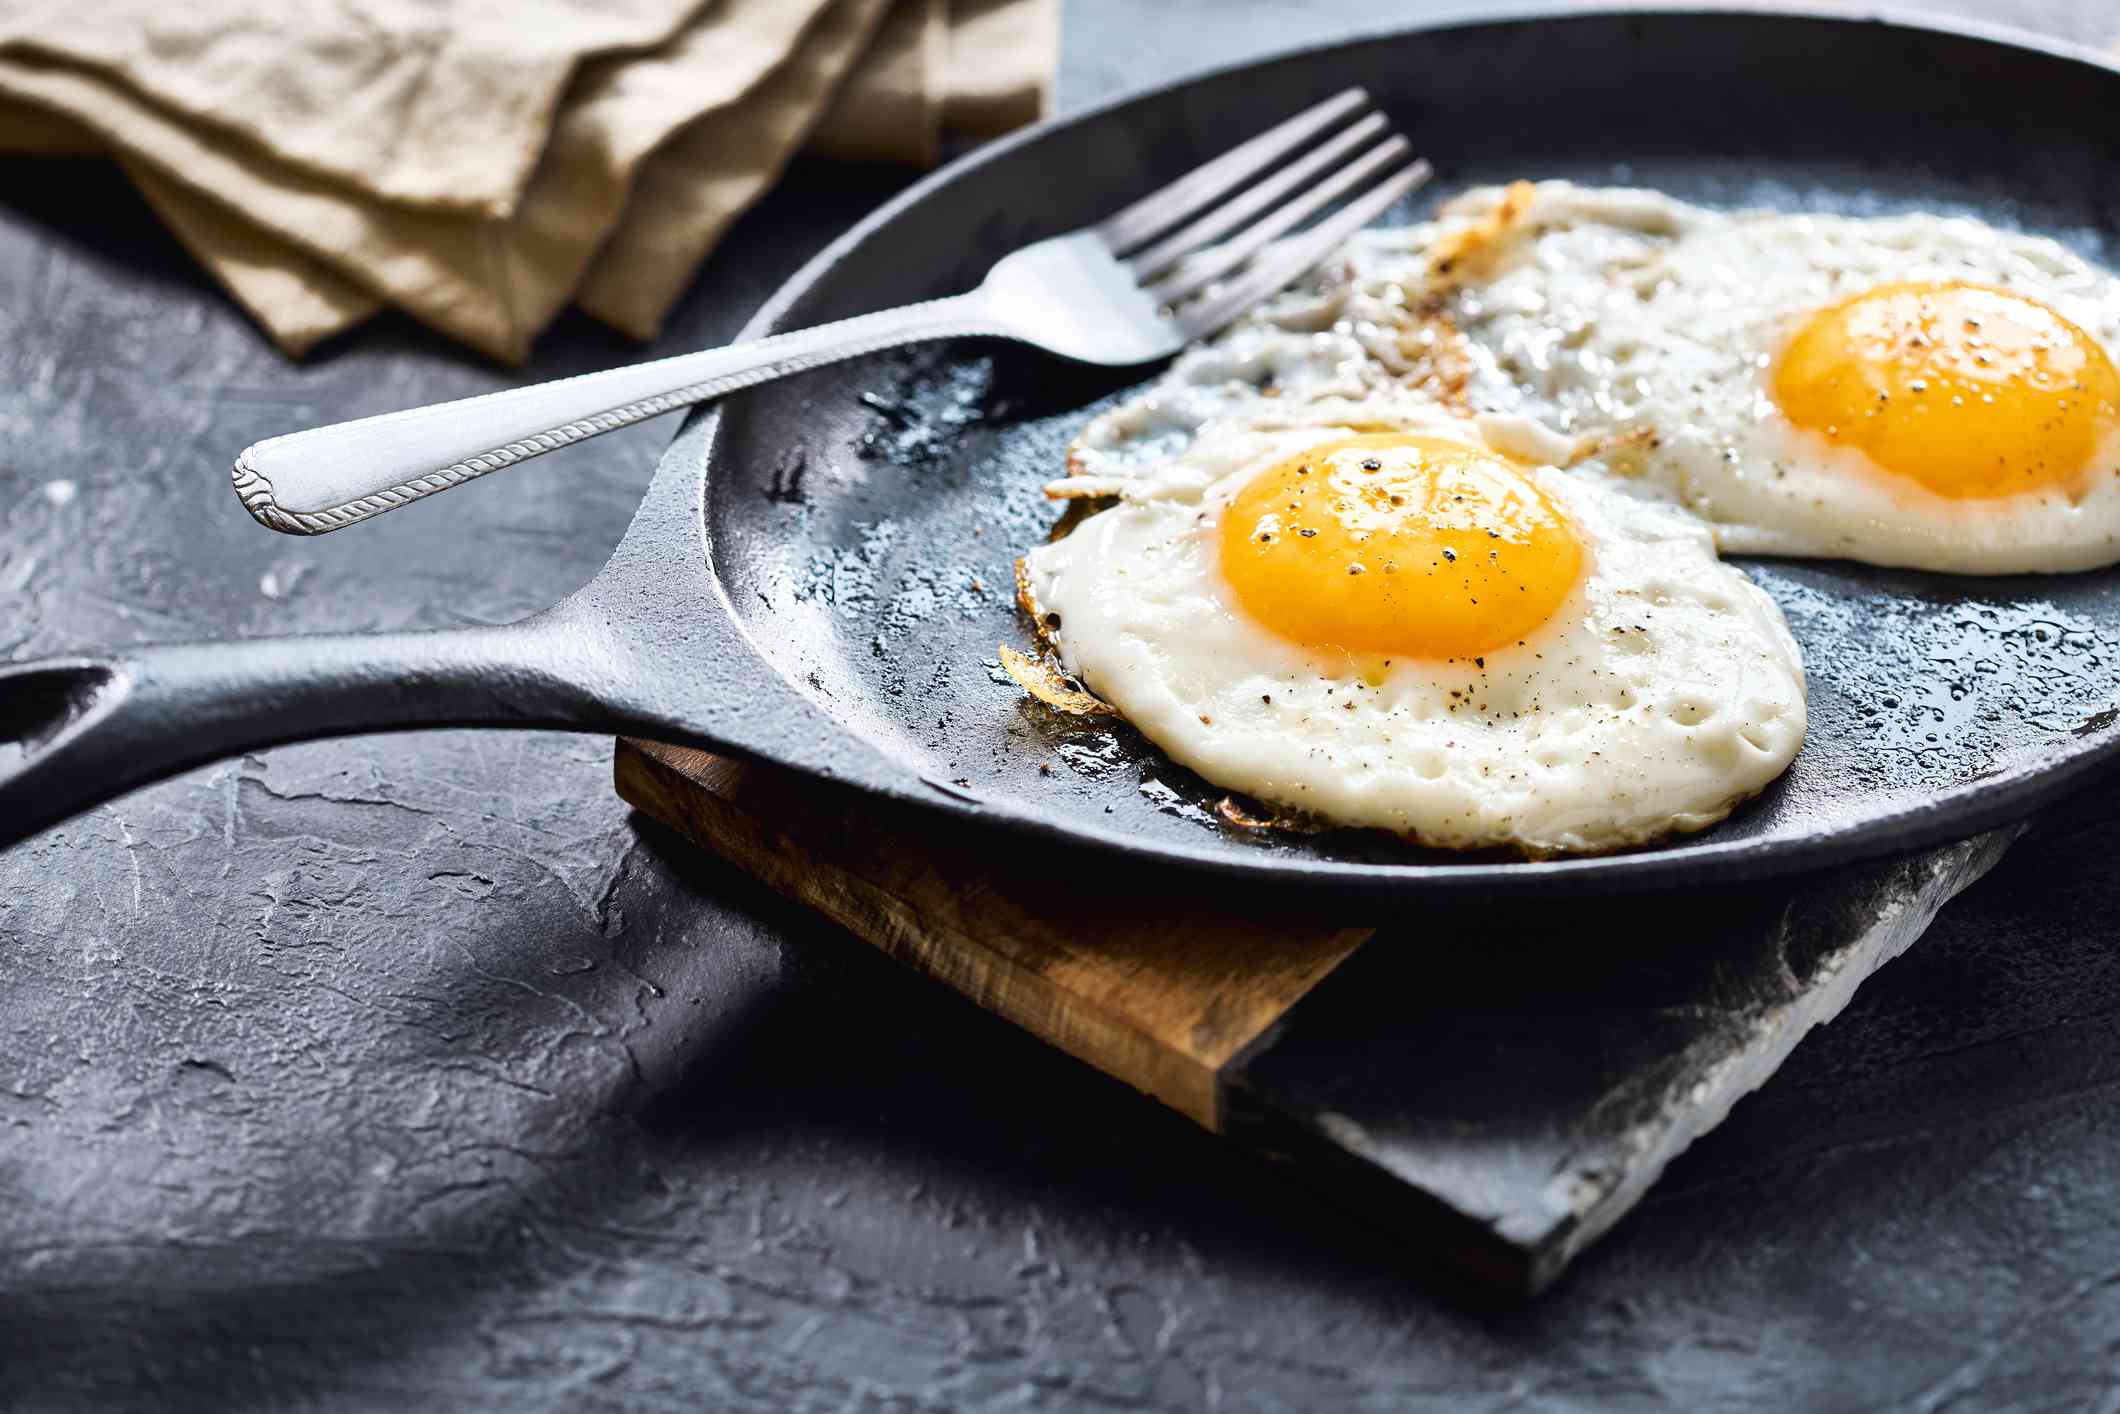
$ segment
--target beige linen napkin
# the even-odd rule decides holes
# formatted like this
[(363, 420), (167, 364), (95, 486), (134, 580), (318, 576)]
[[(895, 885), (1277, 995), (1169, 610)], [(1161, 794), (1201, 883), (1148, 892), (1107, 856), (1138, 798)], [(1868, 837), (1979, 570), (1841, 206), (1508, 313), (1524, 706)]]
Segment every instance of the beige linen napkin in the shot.
[[(988, 89), (1014, 94), (1014, 122), (1037, 115), (1057, 49), (1054, 0), (899, 0), (715, 0), (678, 16), (659, 42), (642, 42), (673, 9), (668, 0), (547, 0), (509, 15), (594, 7), (597, 22), (558, 26), (580, 53), (525, 175), (514, 175), (523, 143), (495, 140), (485, 157), (405, 117), (408, 110), (436, 122), (446, 109), (417, 93), (404, 100), (408, 23), (391, 32), (362, 28), (334, 50), (311, 31), (277, 51), (328, 70), (305, 94), (284, 126), (255, 110), (232, 122), (194, 91), (174, 102), (183, 64), (225, 48), (198, 38), (210, 26), (189, 23), (161, 48), (26, 24), (20, 0), (0, 0), (0, 99), (0, 150), (78, 150), (85, 134), (119, 155), (157, 213), (282, 344), (295, 352), (391, 303), (498, 357), (514, 360), (570, 295), (620, 329), (649, 335), (725, 227), (763, 190), (822, 117), (834, 151), (932, 161), (947, 113), (961, 106), (979, 133)], [(429, 16), (416, 57), (429, 84), (460, 79), (467, 89), (550, 70), (551, 42), (504, 65), (438, 38), (428, 0), (367, 0), (382, 12)], [(315, 93), (349, 95), (349, 104), (392, 107), (371, 161), (354, 158), (350, 125), (330, 122)], [(206, 88), (266, 106), (253, 61)], [(490, 27), (495, 11), (478, 0), (456, 0), (446, 14)], [(252, 51), (280, 46), (285, 36), (255, 13)], [(240, 14), (274, 0), (219, 0), (202, 8)], [(518, 128), (536, 105), (518, 93), (503, 108)], [(301, 4), (287, 14), (316, 24), (315, 8)], [(952, 88), (952, 72), (976, 75), (981, 83)], [(994, 46), (967, 65), (967, 43)], [(37, 45), (10, 38), (36, 27)], [(481, 134), (501, 119), (483, 110)]]
[(937, 159), (940, 144), (949, 30), (947, 0), (900, 0), (890, 10), (855, 72), (825, 109), (811, 136), (811, 146), (823, 155), (846, 160), (873, 160), (929, 165)]
[[(699, 263), (734, 221), (774, 180), (820, 114), (884, 14), (885, 0), (835, 0), (812, 37), (734, 110), (692, 122), (644, 162), (623, 218), (596, 256), (577, 293), (578, 303), (590, 314), (637, 338), (652, 338)], [(865, 63), (840, 92), (843, 101), (892, 82)], [(923, 8), (924, 0), (913, 5), (899, 4), (898, 13)]]
[(180, 241), (289, 353), (299, 355), (321, 340), (369, 318), (383, 306), (380, 299), (323, 264), (250, 223), (227, 216), (215, 205), (126, 156), (119, 159), (129, 178)]
[(152, 102), (178, 120), (272, 156), (296, 171), (390, 200), (499, 216), (513, 210), (562, 92), (578, 64), (588, 57), (667, 41), (699, 6), (700, 0), (461, 0), (445, 7), (426, 0), (212, 0), (12, 0), (0, 9), (0, 53), (87, 70)]
[(951, 0), (951, 27), (945, 53), (943, 124), (951, 132), (974, 138), (992, 137), (1039, 120), (1050, 108), (1060, 40), (1058, 3), (1023, 3), (1019, 0)]

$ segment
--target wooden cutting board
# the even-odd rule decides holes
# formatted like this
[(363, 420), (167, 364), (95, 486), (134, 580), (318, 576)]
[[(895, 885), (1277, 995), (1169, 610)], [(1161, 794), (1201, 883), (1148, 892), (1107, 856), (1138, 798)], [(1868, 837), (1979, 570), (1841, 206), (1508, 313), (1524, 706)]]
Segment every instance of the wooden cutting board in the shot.
[(1770, 1075), (1810, 1028), (1836, 1015), (1864, 979), (1917, 938), (1941, 904), (1992, 866), (2016, 835), (2009, 831), (1788, 888), (1756, 887), (1647, 900), (1577, 901), (1500, 913), (1493, 904), (1444, 910), (1415, 899), (1391, 918), (1232, 906), (1123, 865), (1059, 874), (1045, 858), (785, 772), (671, 747), (621, 740), (614, 765), (618, 792), (638, 809), (985, 1007), (1291, 1172), (1408, 1240), (1411, 1256), (1494, 1292), (1534, 1293), (1635, 1203), (1671, 1159)]

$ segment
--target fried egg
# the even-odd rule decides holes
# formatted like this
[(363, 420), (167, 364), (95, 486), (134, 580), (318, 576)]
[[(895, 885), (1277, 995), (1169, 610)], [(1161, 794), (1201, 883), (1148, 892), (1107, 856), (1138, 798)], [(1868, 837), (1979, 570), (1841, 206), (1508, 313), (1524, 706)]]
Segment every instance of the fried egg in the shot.
[[(1501, 418), (1487, 426), (1450, 415), (1432, 399), (1373, 381), (1368, 356), (1331, 330), (1271, 336), (1245, 338), (1182, 358), (1155, 393), (1107, 417), (1077, 448), (1073, 475), (1054, 492), (1117, 497), (1022, 563), (1023, 597), (1064, 668), (1176, 760), (1217, 785), (1340, 824), (1375, 827), (1443, 848), (1510, 847), (1532, 855), (1609, 850), (1712, 824), (1785, 770), (1800, 745), (1807, 717), (1799, 655), (1775, 604), (1740, 572), (1719, 562), (1706, 527), (1680, 510), (1624, 496), (1593, 479), (1523, 459), (1536, 434)], [(1264, 394), (1293, 382), (1309, 393), (1275, 399)]]
[(2120, 279), (2051, 241), (1939, 215), (1848, 216), (1710, 211), (1655, 192), (1549, 183), (1477, 190), (1451, 203), (1432, 226), (1368, 238), (1351, 253), (1343, 300), (1421, 299), (1463, 335), (1461, 396), (1478, 411), (1513, 414), (1607, 451), (1604, 464), (1705, 517), (1728, 552), (1827, 557), (1974, 574), (2079, 570), (2120, 560)]

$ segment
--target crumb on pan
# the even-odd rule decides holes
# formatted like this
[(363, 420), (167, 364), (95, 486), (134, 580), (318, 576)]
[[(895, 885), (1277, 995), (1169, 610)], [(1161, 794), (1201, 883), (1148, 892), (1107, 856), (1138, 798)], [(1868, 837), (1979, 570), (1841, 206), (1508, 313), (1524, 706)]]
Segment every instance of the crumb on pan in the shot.
[(1659, 444), (1659, 434), (1653, 426), (1638, 425), (1627, 429), (1586, 436), (1580, 440), (1566, 465), (1572, 467), (1586, 460), (1596, 458), (1605, 460), (1610, 470), (1622, 476), (1637, 476), (1644, 470), (1639, 454), (1655, 449)]
[(1116, 716), (1116, 709), (1072, 682), (1050, 660), (1032, 657), (1004, 644), (999, 646), (999, 657), (1004, 670), (1030, 695), (1046, 705), (1060, 711), (1079, 716)]
[(1223, 796), (1214, 806), (1215, 813), (1222, 822), (1235, 828), (1254, 832), (1275, 831), (1294, 834), (1317, 834), (1332, 828), (1328, 823), (1301, 812), (1275, 810), (1271, 807), (1259, 807), (1250, 802), (1241, 802), (1235, 796)]
[(1043, 495), (1052, 500), (1114, 499), (1126, 489), (1127, 481), (1123, 478), (1111, 476), (1072, 475), (1047, 483), (1043, 488)]
[(1031, 587), (1027, 557), (1018, 557), (1013, 566), (1017, 603), (1024, 613), (1039, 628), (1042, 638), (1044, 631), (1040, 611)]
[(1428, 277), (1431, 288), (1445, 289), (1478, 272), (1501, 246), (1503, 237), (1510, 233), (1528, 211), (1537, 192), (1534, 183), (1520, 179), (1508, 185), (1493, 210), (1477, 222), (1441, 236), (1429, 254)]

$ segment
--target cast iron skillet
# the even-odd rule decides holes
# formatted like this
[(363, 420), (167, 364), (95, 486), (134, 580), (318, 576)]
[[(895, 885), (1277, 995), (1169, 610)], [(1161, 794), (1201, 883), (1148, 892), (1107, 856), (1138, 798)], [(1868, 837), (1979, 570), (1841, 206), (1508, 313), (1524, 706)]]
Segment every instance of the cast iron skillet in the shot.
[[(1037, 493), (1090, 409), (1132, 382), (989, 344), (968, 344), (818, 371), (693, 415), (674, 442), (613, 560), (591, 584), (543, 615), (492, 629), (179, 646), (14, 666), (1, 673), (0, 839), (12, 841), (138, 784), (241, 749), (337, 733), (433, 725), (552, 726), (637, 734), (757, 756), (1044, 842), (1097, 845), (1203, 879), (1338, 891), (1661, 887), (1812, 869), (1967, 835), (2032, 811), (2120, 754), (2120, 573), (1978, 580), (1795, 562), (1747, 565), (1783, 606), (1804, 651), (1813, 696), (1810, 736), (1795, 767), (1759, 800), (1710, 832), (1639, 853), (1552, 862), (1451, 858), (1355, 832), (1259, 839), (1211, 822), (1218, 791), (1169, 764), (1128, 729), (1076, 725), (1029, 701), (992, 666), (997, 643), (1026, 641), (1009, 593), (1011, 560), (1046, 534), (1054, 513)], [(753, 336), (962, 289), (1017, 244), (1082, 224), (1279, 117), (1351, 84), (1366, 85), (1452, 186), (1526, 175), (1646, 183), (1710, 203), (1859, 211), (1936, 208), (2055, 234), (2096, 259), (2120, 217), (2120, 73), (2086, 52), (1990, 33), (1784, 11), (1559, 15), (1415, 29), (1293, 54), (1120, 103), (997, 144), (906, 193), (816, 258), (750, 325)]]

